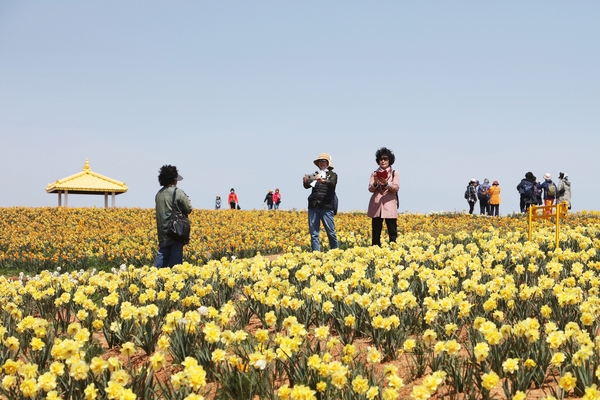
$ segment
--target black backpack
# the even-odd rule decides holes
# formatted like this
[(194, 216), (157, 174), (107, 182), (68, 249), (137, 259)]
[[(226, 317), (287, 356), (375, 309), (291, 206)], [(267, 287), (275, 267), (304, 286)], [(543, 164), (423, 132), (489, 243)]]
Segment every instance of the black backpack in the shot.
[(534, 189), (535, 183), (527, 180), (524, 180), (519, 187), (519, 193), (525, 197), (529, 198), (533, 198), (535, 196), (535, 192)]

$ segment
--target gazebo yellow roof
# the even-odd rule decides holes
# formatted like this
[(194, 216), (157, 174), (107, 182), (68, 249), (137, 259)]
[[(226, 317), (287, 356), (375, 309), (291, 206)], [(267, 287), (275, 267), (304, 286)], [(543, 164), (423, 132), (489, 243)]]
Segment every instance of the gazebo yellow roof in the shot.
[(113, 179), (92, 171), (90, 168), (87, 158), (84, 165), (83, 171), (59, 180), (48, 185), (46, 189), (47, 193), (54, 193), (67, 191), (68, 193), (81, 194), (101, 194), (112, 193), (119, 194), (127, 192), (128, 188), (125, 183)]

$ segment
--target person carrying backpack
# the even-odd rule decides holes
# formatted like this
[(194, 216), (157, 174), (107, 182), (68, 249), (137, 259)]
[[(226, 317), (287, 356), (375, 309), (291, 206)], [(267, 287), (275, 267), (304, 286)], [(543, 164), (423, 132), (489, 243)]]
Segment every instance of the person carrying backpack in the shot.
[(477, 196), (479, 200), (480, 204), (480, 215), (489, 215), (490, 213), (489, 203), (490, 197), (489, 189), (490, 189), (489, 179), (485, 178), (484, 183), (479, 186), (477, 192)]
[(478, 182), (475, 178), (471, 179), (466, 189), (464, 196), (467, 201), (468, 201), (469, 207), (469, 214), (473, 214), (474, 206), (477, 201), (477, 190)]
[[(545, 181), (537, 186), (543, 190), (543, 194), (544, 206), (552, 206), (554, 203), (558, 194), (558, 189), (556, 185), (552, 181), (552, 177), (550, 173), (546, 173), (543, 177), (544, 177)], [(550, 215), (552, 214), (552, 209), (547, 209), (543, 211), (545, 214)]]
[(528, 208), (533, 204), (538, 204), (538, 199), (536, 193), (537, 186), (536, 179), (532, 172), (526, 172), (524, 180), (523, 178), (516, 188), (520, 195), (520, 211), (523, 213), (527, 212)]

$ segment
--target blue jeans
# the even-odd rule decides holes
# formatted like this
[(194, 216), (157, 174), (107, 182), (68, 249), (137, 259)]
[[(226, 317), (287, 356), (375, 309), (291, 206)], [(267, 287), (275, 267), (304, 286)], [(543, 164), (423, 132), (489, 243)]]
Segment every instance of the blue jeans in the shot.
[(169, 239), (167, 239), (160, 242), (159, 247), (158, 253), (155, 261), (154, 266), (158, 268), (171, 267), (175, 265), (182, 264), (183, 248), (183, 242), (180, 242)]
[(308, 215), (309, 229), (311, 237), (311, 246), (313, 251), (320, 251), (320, 245), (319, 235), (320, 229), (320, 222), (322, 221), (329, 240), (330, 249), (338, 249), (338, 241), (336, 236), (334, 220), (334, 211), (327, 209), (314, 209), (308, 209)]

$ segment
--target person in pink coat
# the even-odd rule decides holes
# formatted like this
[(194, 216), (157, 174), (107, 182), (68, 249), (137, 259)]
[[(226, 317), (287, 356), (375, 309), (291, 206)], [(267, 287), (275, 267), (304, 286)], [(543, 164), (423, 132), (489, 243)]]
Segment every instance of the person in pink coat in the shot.
[(275, 192), (273, 195), (273, 201), (274, 205), (273, 206), (275, 210), (278, 210), (281, 202), (281, 194), (278, 188), (276, 188)]
[(395, 157), (392, 151), (386, 147), (382, 147), (376, 151), (376, 161), (379, 166), (379, 168), (371, 174), (368, 189), (372, 194), (369, 203), (367, 214), (372, 220), (372, 245), (381, 246), (380, 238), (384, 219), (385, 221), (390, 242), (395, 242), (397, 238), (398, 201), (399, 177), (396, 171), (392, 167), (395, 161)]

